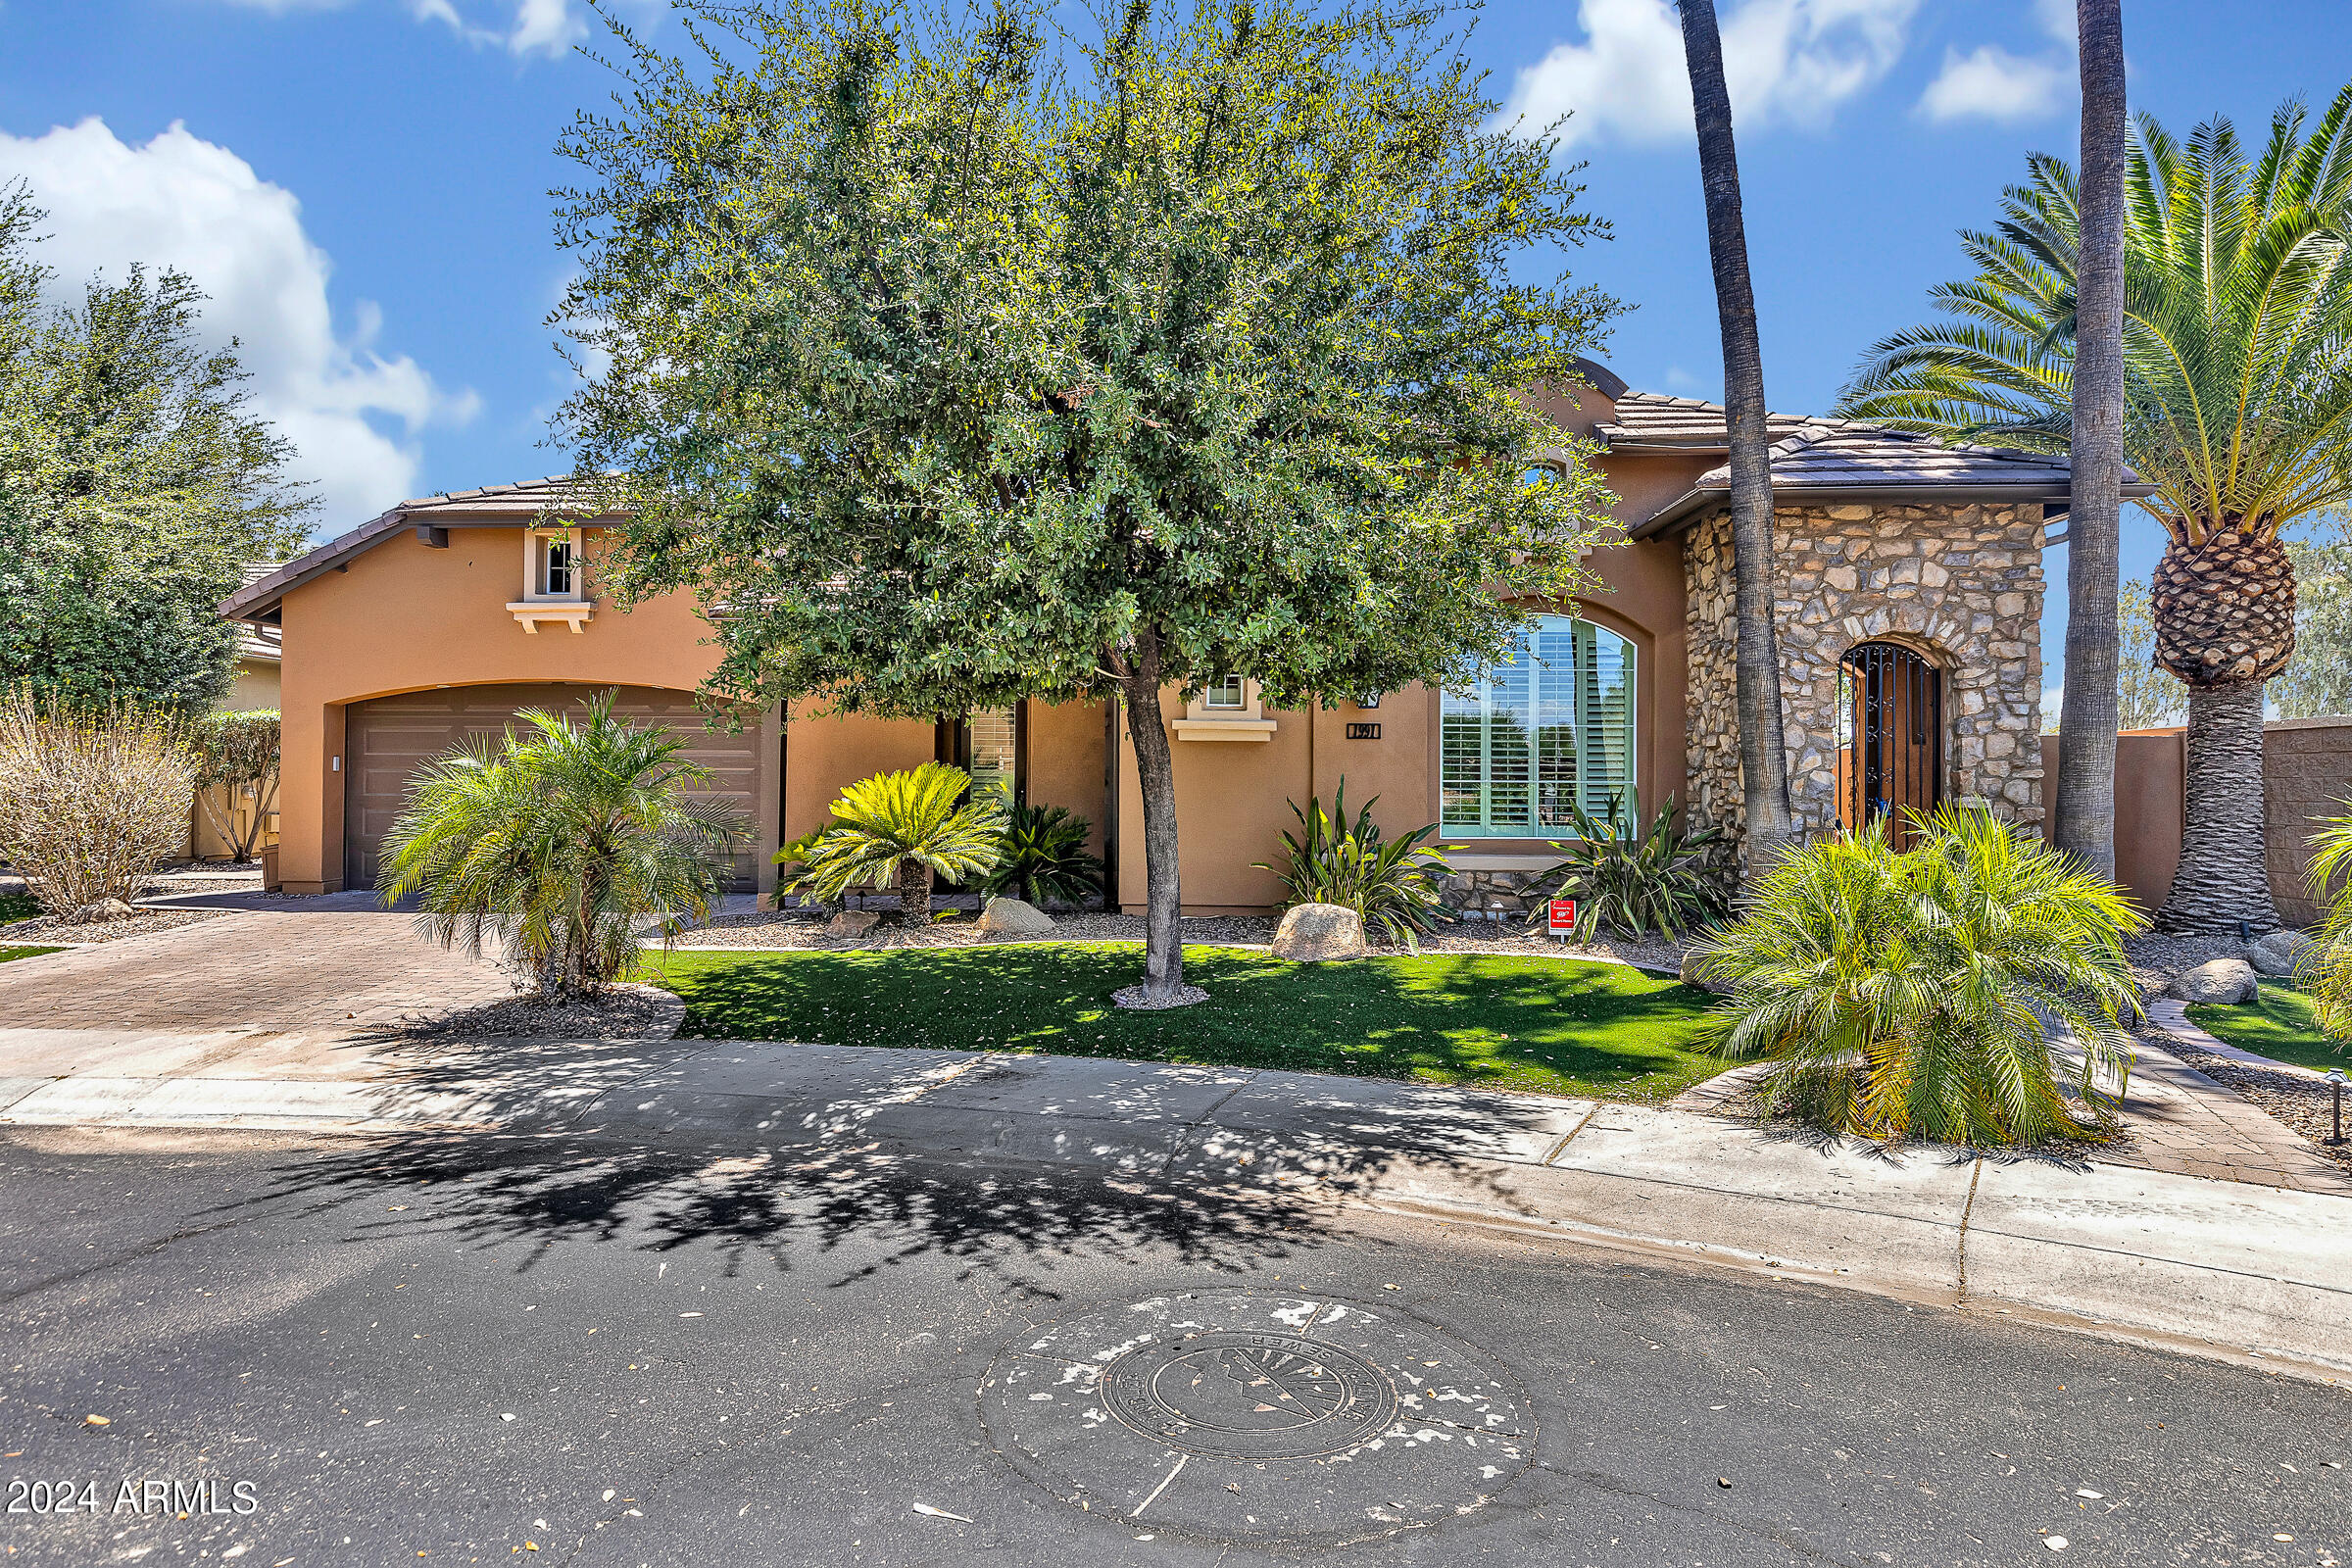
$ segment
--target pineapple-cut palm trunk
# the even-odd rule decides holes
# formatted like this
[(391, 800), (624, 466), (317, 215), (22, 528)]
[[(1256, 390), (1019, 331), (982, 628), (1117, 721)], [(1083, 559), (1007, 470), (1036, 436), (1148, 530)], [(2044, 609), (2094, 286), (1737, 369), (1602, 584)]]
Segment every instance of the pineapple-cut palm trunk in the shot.
[(2264, 682), (2253, 680), (2190, 688), (2185, 787), (2185, 822), (2180, 863), (2156, 924), (2166, 932), (2234, 934), (2243, 926), (2257, 935), (2278, 925), (2266, 863), (2264, 822), (2263, 745)]
[(911, 859), (902, 861), (896, 880), (903, 921), (908, 924), (928, 924), (931, 913), (932, 877), (930, 869)]

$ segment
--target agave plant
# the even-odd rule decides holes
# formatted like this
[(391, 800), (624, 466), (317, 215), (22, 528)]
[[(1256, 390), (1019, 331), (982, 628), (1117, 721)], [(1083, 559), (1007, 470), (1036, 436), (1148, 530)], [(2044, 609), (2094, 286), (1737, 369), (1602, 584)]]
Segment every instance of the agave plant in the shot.
[(731, 848), (751, 827), (732, 805), (699, 792), (710, 774), (682, 757), (684, 742), (664, 729), (636, 727), (612, 715), (612, 692), (590, 699), (580, 720), (538, 708), (517, 713), (526, 730), (466, 745), (427, 763), (417, 774), (387, 841), (379, 887), (387, 904), (412, 892), (423, 895), (419, 922), (431, 938), (478, 955), (492, 936), (543, 996), (595, 990), (624, 972), (637, 956), (637, 931), (649, 915), (667, 914), (665, 933), (708, 918), (733, 872)]
[(2314, 897), (2328, 911), (2314, 934), (2315, 942), (2297, 963), (2298, 976), (2312, 996), (2315, 1020), (2323, 1033), (2337, 1042), (2352, 1042), (2352, 800), (2347, 800), (2345, 815), (2322, 819), (2321, 830), (2309, 840), (2315, 854), (2305, 875)]
[(1335, 792), (1334, 811), (1327, 817), (1316, 796), (1304, 809), (1290, 802), (1300, 832), (1283, 834), (1288, 863), (1252, 862), (1280, 877), (1289, 893), (1284, 907), (1312, 903), (1343, 906), (1356, 910), (1366, 930), (1418, 953), (1418, 936), (1437, 919), (1443, 907), (1437, 880), (1452, 869), (1443, 853), (1425, 844), (1438, 830), (1434, 823), (1387, 841), (1370, 813), (1379, 797), (1367, 802), (1351, 821), (1346, 810), (1344, 778)]
[[(1793, 852), (1756, 884), (1741, 918), (1693, 947), (1699, 974), (1733, 987), (1714, 1023), (1723, 1054), (1771, 1058), (1763, 1095), (1826, 1129), (1889, 1139), (1910, 1136), (1971, 1146), (2028, 1146), (2102, 1134), (2132, 1058), (2121, 1024), (2138, 1014), (2138, 994), (2122, 943), (2146, 920), (2120, 891), (1988, 813), (1944, 808), (1916, 823), (1921, 837), (1908, 852), (1891, 848), (1885, 822)], [(2066, 1068), (2089, 1122), (2070, 1109), (2044, 1018), (2064, 1032), (2080, 1057)]]
[(801, 857), (807, 869), (792, 886), (828, 903), (841, 899), (854, 887), (897, 887), (902, 916), (911, 922), (928, 920), (934, 877), (962, 883), (985, 877), (997, 867), (1003, 852), (1004, 817), (1003, 798), (991, 792), (971, 793), (969, 775), (961, 769), (933, 760), (913, 769), (878, 774), (849, 786), (831, 808), (833, 820)]
[(1011, 894), (1042, 909), (1050, 901), (1076, 906), (1100, 890), (1103, 871), (1102, 861), (1086, 851), (1090, 822), (1061, 807), (1015, 805), (1006, 818), (1000, 860), (985, 884), (990, 894)]
[(1645, 831), (1637, 836), (1620, 832), (1621, 801), (1612, 798), (1606, 821), (1594, 818), (1580, 805), (1572, 808), (1581, 842), (1553, 844), (1565, 855), (1537, 884), (1558, 877), (1550, 897), (1577, 901), (1576, 940), (1588, 943), (1603, 925), (1635, 937), (1653, 929), (1670, 940), (1722, 915), (1725, 906), (1721, 883), (1710, 863), (1711, 849), (1723, 836), (1718, 828), (1690, 833), (1675, 824), (1676, 804), (1670, 796)]

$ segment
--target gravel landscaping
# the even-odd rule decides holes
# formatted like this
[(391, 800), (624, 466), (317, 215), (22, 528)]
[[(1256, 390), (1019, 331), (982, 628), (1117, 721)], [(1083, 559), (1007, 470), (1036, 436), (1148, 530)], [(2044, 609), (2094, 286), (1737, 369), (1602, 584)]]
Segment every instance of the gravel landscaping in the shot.
[(2175, 977), (2186, 970), (2216, 958), (2245, 958), (2248, 947), (2233, 935), (2170, 936), (2153, 932), (2125, 939), (2125, 948), (2135, 976), (2145, 995), (2151, 999), (2162, 996)]
[[(2332, 1089), (2325, 1080), (2288, 1068), (2261, 1066), (2207, 1052), (2168, 1034), (2162, 1038), (2163, 1049), (2201, 1074), (2229, 1088), (2281, 1123), (2302, 1135), (2325, 1158), (2352, 1171), (2352, 1145), (2329, 1145)], [(2347, 1119), (2352, 1122), (2352, 1108), (2347, 1109)]]
[[(856, 939), (827, 936), (821, 915), (794, 910), (725, 916), (710, 926), (682, 933), (675, 945), (678, 950), (800, 950), (835, 952), (1001, 946), (1042, 942), (1142, 942), (1147, 932), (1143, 916), (1075, 911), (1054, 915), (1054, 931), (1035, 936), (1000, 936), (979, 932), (969, 919), (957, 918), (912, 928), (886, 923)], [(1472, 921), (1445, 927), (1422, 938), (1422, 951), (1615, 959), (1671, 974), (1678, 970), (1684, 944), (1653, 940), (1636, 941), (1604, 937), (1589, 945), (1562, 944), (1524, 924)], [(1188, 945), (1260, 947), (1271, 943), (1278, 921), (1268, 916), (1194, 916), (1181, 921), (1182, 940)], [(1376, 945), (1374, 952), (1404, 952)]]
[(586, 1040), (666, 1038), (676, 1035), (686, 1005), (675, 994), (649, 985), (621, 984), (609, 987), (597, 997), (548, 1003), (531, 996), (518, 996), (436, 1018), (411, 1027), (405, 1033), (421, 1037), (573, 1039)]
[(109, 943), (170, 930), (220, 917), (231, 911), (214, 909), (148, 909), (131, 916), (115, 920), (74, 923), (53, 916), (40, 916), (0, 927), (9, 942), (74, 946)]

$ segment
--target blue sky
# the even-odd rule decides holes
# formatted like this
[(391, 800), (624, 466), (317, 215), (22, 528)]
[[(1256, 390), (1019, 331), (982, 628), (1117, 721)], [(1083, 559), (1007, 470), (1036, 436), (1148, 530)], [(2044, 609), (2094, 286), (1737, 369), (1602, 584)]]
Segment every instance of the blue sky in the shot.
[[(594, 37), (582, 0), (0, 0), (0, 179), (26, 173), (51, 216), (49, 257), (70, 280), (134, 261), (180, 265), (212, 292), (211, 329), (243, 339), (261, 404), (294, 437), (325, 502), (319, 531), (340, 532), (405, 495), (538, 475), (561, 462), (538, 442), (568, 376), (542, 322), (566, 270), (553, 242), (547, 190), (571, 177), (551, 147), (573, 111), (603, 103), (614, 78), (573, 47)], [(1985, 222), (2029, 149), (2074, 153), (2071, 0), (1722, 0), (1771, 403), (1791, 413), (1824, 409), (1871, 339), (1922, 318), (1927, 286), (1958, 271), (1954, 228)], [(1473, 45), (1501, 98), (1541, 119), (1569, 108), (1573, 156), (1588, 161), (1589, 205), (1614, 224), (1615, 238), (1567, 257), (1570, 271), (1634, 304), (1605, 357), (1633, 385), (1713, 398), (1720, 390), (1720, 361), (1679, 42), (1665, 0), (1492, 0)], [(2325, 101), (2352, 72), (2352, 7), (2339, 0), (2271, 0), (2245, 6), (2124, 0), (2133, 103), (2181, 129), (2216, 112), (2255, 128), (2290, 93)], [(2145, 575), (2161, 544), (2153, 524), (2130, 519), (2125, 572)], [(680, 36), (658, 0), (615, 0), (659, 41)], [(2053, 593), (2047, 644), (2054, 669), (2063, 595)]]

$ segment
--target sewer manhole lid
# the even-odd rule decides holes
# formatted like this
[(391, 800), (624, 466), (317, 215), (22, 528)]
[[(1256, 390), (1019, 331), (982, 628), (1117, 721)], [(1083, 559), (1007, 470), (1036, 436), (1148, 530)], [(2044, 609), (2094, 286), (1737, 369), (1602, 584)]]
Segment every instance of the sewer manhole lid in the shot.
[(1078, 1506), (1148, 1529), (1217, 1541), (1367, 1539), (1478, 1511), (1513, 1482), (1532, 1458), (1537, 1429), (1525, 1394), (1505, 1367), (1385, 1304), (1377, 1307), (1334, 1298), (1205, 1292), (1156, 1298), (1058, 1320), (1004, 1348), (981, 1391), (981, 1414), (1000, 1452), (1027, 1476)]

